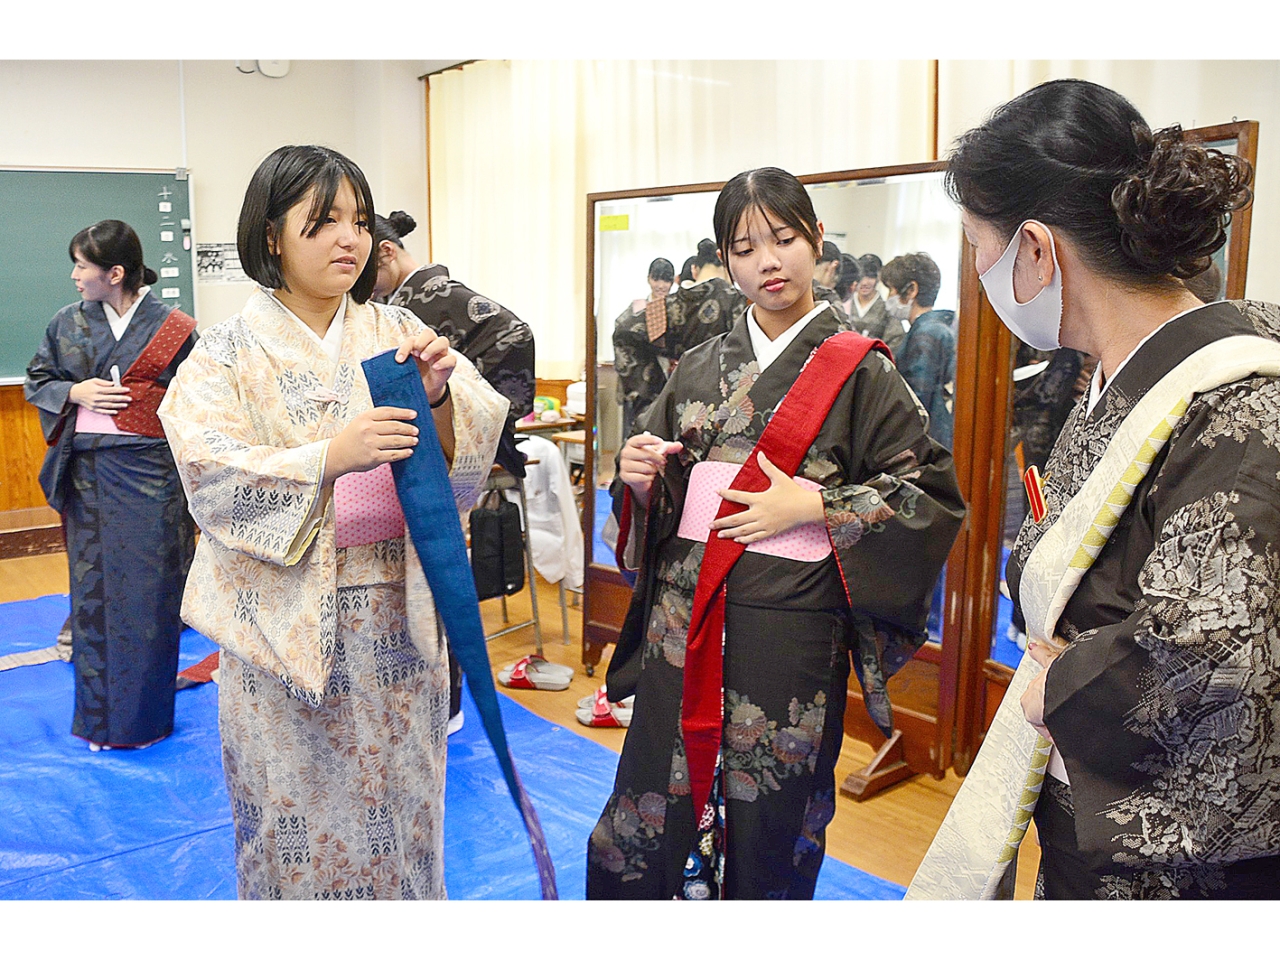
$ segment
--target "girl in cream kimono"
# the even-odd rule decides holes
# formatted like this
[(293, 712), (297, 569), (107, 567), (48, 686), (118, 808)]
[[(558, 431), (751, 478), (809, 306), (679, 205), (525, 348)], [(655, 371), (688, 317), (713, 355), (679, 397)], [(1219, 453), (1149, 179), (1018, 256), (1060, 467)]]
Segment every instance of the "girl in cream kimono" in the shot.
[(341, 539), (337, 531), (355, 482), (357, 499), (374, 500), (389, 469), (366, 473), (412, 455), (419, 438), (412, 409), (373, 407), (359, 361), (393, 347), (398, 363), (413, 359), (421, 373), (457, 501), (469, 505), (490, 468), (508, 404), (438, 335), (404, 309), (367, 303), (377, 274), (371, 254), (372, 195), (363, 173), (347, 158), (323, 147), (287, 145), (270, 154), (250, 181), (239, 220), (238, 249), (245, 271), (260, 284), (240, 313), (210, 328), (174, 379), (160, 413), (201, 537), (186, 589), (182, 618), (223, 646), (219, 702), (224, 765), (234, 818), (238, 890), (242, 898), (443, 898), (442, 829), (448, 671), (429, 598), (417, 608), (406, 606), (405, 579), (417, 560), (402, 537)]

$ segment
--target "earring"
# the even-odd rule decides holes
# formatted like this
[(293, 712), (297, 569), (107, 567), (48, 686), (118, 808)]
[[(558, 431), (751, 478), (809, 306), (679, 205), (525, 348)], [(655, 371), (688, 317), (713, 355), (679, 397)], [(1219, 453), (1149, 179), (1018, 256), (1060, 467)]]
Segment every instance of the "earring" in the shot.
[(1042, 280), (1043, 278), (1043, 276), (1042, 275), (1038, 275), (1037, 278), (1038, 280)]

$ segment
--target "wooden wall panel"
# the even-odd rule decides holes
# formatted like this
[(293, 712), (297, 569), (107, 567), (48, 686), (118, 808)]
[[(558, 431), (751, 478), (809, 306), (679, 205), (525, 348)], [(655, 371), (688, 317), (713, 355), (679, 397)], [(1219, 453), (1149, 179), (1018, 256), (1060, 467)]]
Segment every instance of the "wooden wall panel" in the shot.
[(38, 474), (46, 449), (36, 409), (25, 401), (21, 385), (0, 385), (0, 512), (46, 506), (46, 502), (37, 482)]

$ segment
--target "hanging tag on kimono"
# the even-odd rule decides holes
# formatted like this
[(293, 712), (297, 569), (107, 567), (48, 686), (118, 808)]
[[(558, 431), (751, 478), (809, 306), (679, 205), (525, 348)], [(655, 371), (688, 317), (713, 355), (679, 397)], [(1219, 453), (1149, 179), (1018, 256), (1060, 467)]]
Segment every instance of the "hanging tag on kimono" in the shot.
[(1043, 481), (1037, 468), (1033, 463), (1024, 474), (1023, 479), (1033, 520), (1037, 524), (1043, 521), (1047, 514), (1047, 506), (1043, 491)]

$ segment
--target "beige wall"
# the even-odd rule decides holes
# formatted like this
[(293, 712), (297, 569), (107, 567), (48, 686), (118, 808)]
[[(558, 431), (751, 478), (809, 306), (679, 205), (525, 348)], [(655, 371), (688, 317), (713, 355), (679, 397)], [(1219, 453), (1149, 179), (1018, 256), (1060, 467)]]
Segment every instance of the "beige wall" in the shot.
[[(405, 240), (408, 250), (426, 260), (426, 161), (422, 61), (293, 61), (288, 76), (278, 79), (238, 72), (232, 60), (182, 62), (172, 61), (0, 61), (0, 165), (32, 166), (169, 168), (183, 165), (184, 149), (193, 184), (193, 231), (197, 242), (234, 241), (237, 216), (248, 180), (260, 159), (281, 144), (314, 141), (350, 155), (368, 176), (378, 210), (406, 209), (423, 223), (422, 229)], [(203, 327), (239, 310), (252, 286), (196, 284), (196, 314)]]

